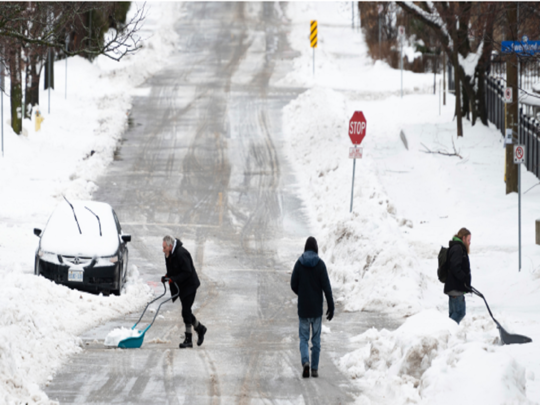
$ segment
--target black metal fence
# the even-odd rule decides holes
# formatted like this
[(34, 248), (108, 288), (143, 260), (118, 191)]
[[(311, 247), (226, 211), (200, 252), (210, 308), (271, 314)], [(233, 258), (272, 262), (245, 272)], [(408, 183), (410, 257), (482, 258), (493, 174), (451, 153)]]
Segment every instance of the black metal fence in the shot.
[(535, 174), (537, 178), (540, 178), (540, 143), (539, 139), (540, 135), (540, 123), (536, 119), (520, 112), (520, 117), (519, 144), (525, 145), (526, 156), (525, 163), (527, 170)]
[[(532, 91), (534, 85), (540, 83), (540, 64), (537, 58), (519, 58), (520, 85), (521, 89)], [(496, 57), (490, 62), (489, 76), (503, 80), (501, 81), (506, 81), (506, 63), (501, 57)]]
[[(525, 165), (528, 170), (533, 173), (540, 179), (540, 122), (534, 117), (524, 113), (523, 108), (528, 106), (521, 105), (519, 109), (519, 136), (518, 143), (526, 146), (526, 154)], [(485, 83), (485, 88), (486, 106), (488, 114), (488, 120), (494, 124), (504, 137), (505, 129), (504, 89), (506, 86), (506, 81), (499, 77), (487, 76)]]

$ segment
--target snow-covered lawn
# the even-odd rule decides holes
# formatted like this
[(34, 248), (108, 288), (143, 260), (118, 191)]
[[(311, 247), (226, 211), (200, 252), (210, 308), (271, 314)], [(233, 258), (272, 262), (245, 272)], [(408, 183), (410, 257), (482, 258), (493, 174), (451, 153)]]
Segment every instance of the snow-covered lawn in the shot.
[(16, 136), (9, 125), (9, 98), (4, 94), (4, 157), (0, 157), (0, 291), (0, 404), (50, 403), (40, 387), (52, 378), (52, 373), (72, 354), (80, 350), (81, 341), (78, 337), (84, 330), (110, 319), (136, 310), (147, 301), (152, 289), (142, 281), (135, 265), (129, 267), (128, 282), (121, 297), (106, 297), (75, 291), (55, 284), (42, 277), (35, 277), (33, 259), (38, 240), (33, 233), (34, 226), (43, 229), (49, 216), (63, 196), (74, 199), (89, 199), (96, 186), (93, 181), (103, 172), (112, 159), (119, 140), (126, 129), (132, 94), (136, 94), (136, 86), (158, 69), (176, 44), (172, 25), (182, 16), (182, 3), (155, 4), (146, 5), (148, 12), (142, 35), (144, 48), (134, 56), (127, 58), (118, 63), (101, 56), (92, 63), (80, 57), (69, 58), (67, 70), (67, 98), (65, 98), (65, 61), (57, 61), (55, 67), (57, 88), (52, 92), (49, 115), (47, 92), (41, 92), (41, 112), (45, 119), (39, 132), (34, 131), (34, 121), (25, 120), (23, 135)]
[[(339, 364), (363, 389), (357, 403), (487, 404), (534, 403), (540, 400), (540, 362), (540, 316), (536, 310), (540, 304), (540, 247), (535, 244), (535, 220), (540, 218), (540, 187), (532, 188), (539, 180), (523, 169), (522, 189), (529, 191), (522, 196), (523, 268), (518, 272), (518, 198), (516, 194), (505, 195), (504, 172), (504, 152), (500, 134), (495, 128), (465, 123), (465, 137), (457, 139), (453, 116), (454, 97), (449, 95), (439, 114), (439, 94), (433, 95), (433, 74), (404, 73), (404, 97), (400, 98), (400, 72), (369, 59), (362, 35), (352, 30), (350, 3), (289, 3), (286, 13), (293, 23), (291, 44), (303, 54), (295, 62), (296, 70), (283, 79), (282, 84), (301, 84), (310, 88), (285, 108), (284, 123), (290, 143), (289, 157), (295, 162), (300, 187), (322, 254), (328, 265), (337, 298), (344, 302), (347, 311), (382, 311), (402, 318), (404, 323), (397, 331), (371, 330), (353, 339), (359, 348), (341, 359)], [(473, 285), (485, 295), (496, 319), (510, 332), (530, 336), (534, 343), (501, 347), (496, 327), (480, 297), (467, 296), (467, 316), (459, 326), (448, 318), (448, 299), (436, 277), (437, 253), (462, 226), (472, 231), (471, 260)], [(348, 122), (355, 110), (362, 110), (367, 120), (367, 135), (363, 142), (364, 157), (356, 163), (353, 213), (349, 213), (353, 163), (348, 157)], [(316, 53), (316, 73), (312, 74), (312, 52), (306, 38), (309, 19), (318, 19), (320, 41)], [(425, 153), (429, 151), (457, 152), (461, 157)], [(408, 150), (399, 136), (402, 131), (407, 141)]]

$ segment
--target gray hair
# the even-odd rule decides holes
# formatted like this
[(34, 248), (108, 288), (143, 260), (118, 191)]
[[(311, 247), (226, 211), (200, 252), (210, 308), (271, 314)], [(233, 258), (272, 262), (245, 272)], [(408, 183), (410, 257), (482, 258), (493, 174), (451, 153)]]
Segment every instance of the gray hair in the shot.
[(163, 241), (169, 246), (173, 246), (175, 241), (171, 236), (167, 235), (163, 238)]

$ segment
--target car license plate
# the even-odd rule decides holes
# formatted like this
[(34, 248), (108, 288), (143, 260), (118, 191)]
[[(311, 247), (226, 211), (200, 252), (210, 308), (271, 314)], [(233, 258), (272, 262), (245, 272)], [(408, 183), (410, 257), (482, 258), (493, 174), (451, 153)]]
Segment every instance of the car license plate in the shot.
[(68, 270), (68, 281), (79, 282), (83, 282), (83, 270)]

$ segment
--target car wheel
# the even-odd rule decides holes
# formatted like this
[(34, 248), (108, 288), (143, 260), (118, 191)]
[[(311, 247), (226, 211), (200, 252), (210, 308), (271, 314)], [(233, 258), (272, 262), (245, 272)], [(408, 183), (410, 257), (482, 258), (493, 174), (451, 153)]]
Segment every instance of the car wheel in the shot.
[[(118, 288), (119, 289), (115, 290), (110, 291), (115, 295), (120, 296), (123, 286), (124, 282), (122, 273), (120, 273), (118, 279)], [(122, 262), (121, 264), (122, 266), (119, 268), (123, 269), (123, 264)]]

